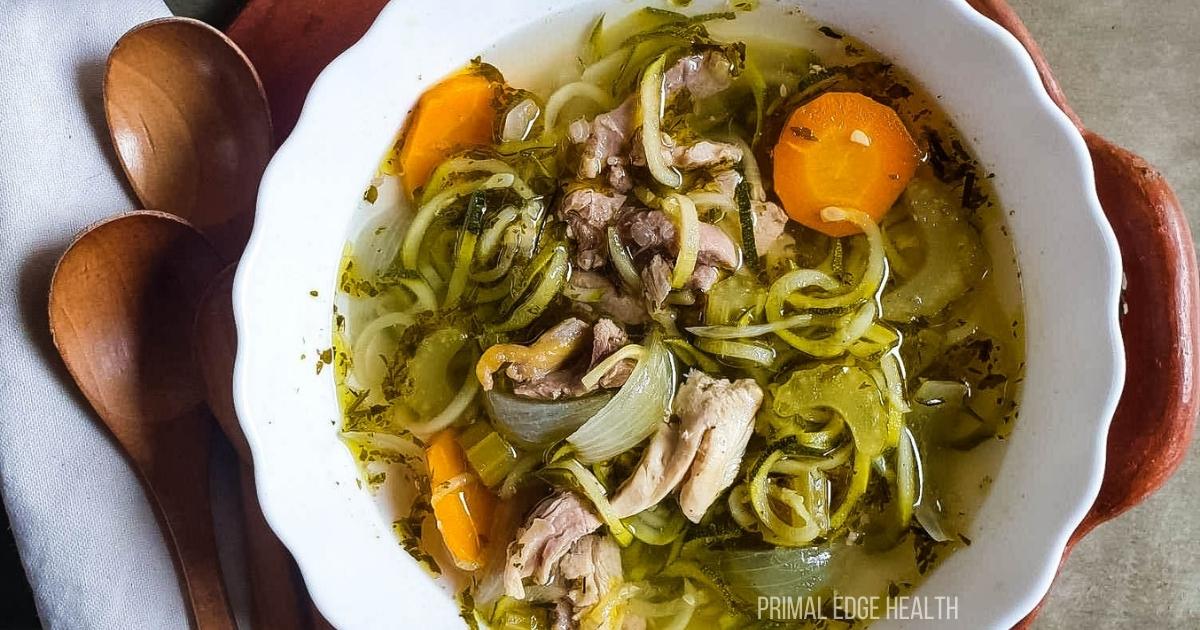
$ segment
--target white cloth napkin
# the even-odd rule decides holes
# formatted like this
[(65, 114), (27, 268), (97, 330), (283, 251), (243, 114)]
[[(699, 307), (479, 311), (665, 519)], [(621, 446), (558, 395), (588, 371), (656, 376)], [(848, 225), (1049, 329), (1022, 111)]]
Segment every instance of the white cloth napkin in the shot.
[[(76, 232), (100, 218), (138, 207), (114, 158), (104, 120), (101, 89), (106, 55), (120, 35), (139, 22), (169, 14), (161, 0), (131, 0), (93, 3), (74, 0), (0, 0), (0, 490), (40, 616), (47, 628), (171, 629), (187, 627), (187, 617), (173, 563), (139, 482), (70, 379), (51, 342), (47, 321), (47, 293), (53, 266)], [(233, 480), (226, 452), (224, 466), (214, 477), (220, 488)], [(229, 510), (218, 505), (219, 520), (230, 520)], [(231, 595), (245, 592), (231, 583)]]

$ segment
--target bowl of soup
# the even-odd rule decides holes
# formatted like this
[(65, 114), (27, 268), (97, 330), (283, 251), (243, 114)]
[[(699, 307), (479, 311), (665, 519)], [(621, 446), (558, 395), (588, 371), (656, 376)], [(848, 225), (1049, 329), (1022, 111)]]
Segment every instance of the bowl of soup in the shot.
[(1106, 431), (1124, 375), (1116, 317), (1121, 274), (1115, 240), (1098, 206), (1084, 142), (1042, 89), (1031, 61), (1012, 37), (959, 1), (626, 3), (537, 1), (390, 5), (362, 41), (329, 66), (313, 88), (298, 127), (264, 174), (254, 235), (239, 269), (235, 293), (240, 345), (235, 382), (238, 409), (253, 451), (263, 512), (293, 554), (321, 611), (338, 627), (584, 627), (911, 626), (936, 621), (974, 627), (1011, 627), (1045, 594), (1065, 544), (1099, 489)]

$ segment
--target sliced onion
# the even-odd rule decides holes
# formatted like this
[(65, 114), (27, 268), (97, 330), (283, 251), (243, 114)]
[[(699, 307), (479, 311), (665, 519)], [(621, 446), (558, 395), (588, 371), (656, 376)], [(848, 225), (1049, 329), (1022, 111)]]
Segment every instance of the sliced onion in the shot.
[(676, 376), (671, 354), (656, 334), (648, 343), (645, 357), (637, 365), (626, 382), (606, 405), (566, 439), (574, 447), (581, 462), (592, 463), (607, 460), (632, 448), (650, 436), (669, 415), (675, 387)]
[(651, 63), (645, 70), (639, 90), (639, 103), (642, 119), (642, 139), (647, 168), (658, 182), (671, 188), (678, 188), (682, 183), (682, 175), (664, 159), (661, 131), (661, 120), (665, 106), (665, 92), (663, 83), (666, 58), (664, 54)]
[(543, 448), (565, 438), (585, 423), (612, 399), (613, 392), (604, 392), (588, 396), (555, 401), (543, 401), (518, 396), (493, 389), (485, 393), (483, 398), (485, 409), (493, 421), (494, 426), (507, 440), (524, 449)]
[(706, 553), (707, 564), (716, 570), (732, 595), (746, 603), (752, 605), (762, 597), (795, 597), (799, 594), (809, 594), (822, 592), (832, 579), (831, 570), (834, 555), (829, 544), (794, 548), (780, 547), (768, 550), (725, 550)]

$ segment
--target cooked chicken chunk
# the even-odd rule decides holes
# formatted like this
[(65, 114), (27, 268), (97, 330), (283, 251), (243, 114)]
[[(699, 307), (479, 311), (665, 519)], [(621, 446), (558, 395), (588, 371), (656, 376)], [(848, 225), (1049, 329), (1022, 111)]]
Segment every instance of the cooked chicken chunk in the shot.
[(557, 576), (567, 584), (567, 598), (575, 611), (573, 616), (577, 621), (586, 610), (600, 601), (604, 595), (622, 582), (622, 566), (619, 547), (609, 535), (589, 534), (578, 540), (558, 564)]
[(523, 580), (530, 577), (538, 584), (549, 584), (554, 569), (577, 541), (599, 528), (602, 522), (579, 495), (569, 492), (560, 492), (547, 498), (537, 505), (524, 526), (518, 532), (515, 540), (509, 545), (508, 558), (504, 573), (504, 588), (507, 595), (519, 599), (524, 599), (525, 595)]
[[(672, 137), (663, 133), (661, 151), (665, 162), (681, 170), (688, 171), (730, 166), (741, 161), (743, 157), (742, 149), (735, 145), (708, 140), (701, 140), (692, 144), (678, 145)], [(635, 143), (630, 152), (630, 163), (639, 166), (646, 166), (646, 160), (642, 142)]]
[[(678, 255), (679, 247), (677, 231), (673, 222), (662, 211), (652, 210), (633, 213), (624, 220), (625, 230), (631, 240), (642, 251), (657, 248), (664, 248), (673, 256)], [(721, 228), (709, 223), (701, 222), (699, 228), (700, 243), (697, 258), (698, 264), (734, 269), (739, 261), (738, 248), (734, 242)]]
[(670, 97), (685, 88), (695, 99), (702, 99), (714, 95), (726, 89), (732, 84), (735, 70), (731, 60), (720, 51), (708, 51), (680, 58), (664, 75), (664, 88)]
[(573, 288), (583, 290), (598, 289), (602, 292), (599, 301), (586, 306), (618, 322), (629, 325), (638, 325), (643, 324), (649, 320), (645, 307), (638, 298), (625, 294), (603, 275), (589, 271), (574, 271), (571, 276), (570, 283)]
[[(754, 233), (756, 250), (760, 255), (769, 250), (783, 233), (788, 218), (782, 209), (776, 204), (766, 200), (766, 193), (759, 186), (751, 186), (751, 206), (755, 216)], [(736, 186), (744, 180), (736, 170), (723, 170), (714, 175), (713, 182), (719, 193), (727, 199), (726, 204), (730, 207), (736, 207)]]
[[(610, 161), (625, 154), (634, 130), (635, 114), (637, 110), (636, 100), (630, 96), (614, 110), (598, 115), (589, 123), (578, 120), (568, 125), (568, 137), (573, 143), (582, 145), (578, 174), (580, 179), (597, 179), (607, 166), (614, 172), (625, 167)], [(664, 73), (664, 85), (668, 98), (672, 98), (682, 90), (686, 90), (695, 98), (705, 98), (728, 88), (732, 83), (734, 68), (727, 56), (715, 51), (683, 57)], [(625, 182), (632, 183), (626, 175), (610, 173), (610, 182), (617, 191), (624, 191)]]
[(591, 123), (586, 136), (579, 140), (582, 134), (580, 128), (576, 126), (568, 132), (572, 140), (583, 144), (579, 169), (579, 176), (583, 179), (595, 179), (600, 175), (609, 158), (624, 154), (633, 131), (634, 115), (636, 111), (636, 101), (631, 97), (614, 110), (596, 116)]
[(640, 271), (646, 297), (652, 306), (657, 309), (663, 304), (671, 290), (672, 265), (659, 255), (655, 255), (647, 266)]
[(519, 396), (543, 400), (555, 400), (579, 396), (587, 391), (580, 381), (580, 375), (576, 371), (563, 369), (554, 371), (529, 381), (516, 384), (513, 389), (513, 393)]
[(608, 258), (607, 251), (606, 230), (626, 200), (626, 195), (617, 192), (606, 194), (591, 188), (580, 188), (568, 193), (563, 199), (558, 210), (559, 216), (568, 224), (568, 235), (574, 239), (576, 246), (575, 261), (581, 269), (588, 270), (603, 266)]
[[(593, 346), (589, 370), (629, 343), (628, 334), (611, 320), (602, 317), (593, 327)], [(626, 359), (619, 362), (607, 371), (600, 379), (599, 386), (603, 388), (618, 388), (626, 382), (635, 365), (634, 360)]]
[(732, 383), (725, 379), (715, 379), (694, 369), (675, 396), (674, 409), (679, 421), (663, 426), (653, 438), (634, 472), (615, 494), (611, 505), (622, 519), (652, 507), (678, 486), (680, 507), (689, 521), (698, 522), (721, 493), (733, 483), (753, 429), (755, 415), (763, 399), (762, 389), (751, 379), (743, 379)]

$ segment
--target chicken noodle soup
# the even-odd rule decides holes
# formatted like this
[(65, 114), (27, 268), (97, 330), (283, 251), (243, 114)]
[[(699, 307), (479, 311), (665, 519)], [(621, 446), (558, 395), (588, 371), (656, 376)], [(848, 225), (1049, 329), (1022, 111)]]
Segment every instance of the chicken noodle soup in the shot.
[[(721, 36), (736, 14), (690, 15), (644, 8), (617, 20), (599, 18), (575, 57), (548, 61), (545, 86), (510, 85), (500, 69), (478, 58), (424, 92), (364, 197), (362, 231), (348, 246), (340, 279), (335, 348), (345, 442), (361, 464), (366, 488), (389, 499), (399, 543), (455, 591), (469, 625), (501, 628), (742, 627), (759, 623), (763, 597), (895, 596), (910, 589), (947, 554), (970, 542), (968, 526), (1015, 416), (1024, 348), (1016, 276), (1000, 213), (983, 172), (928, 94), (860, 43), (818, 25), (789, 44)], [(850, 623), (837, 610), (822, 610), (791, 623)]]

